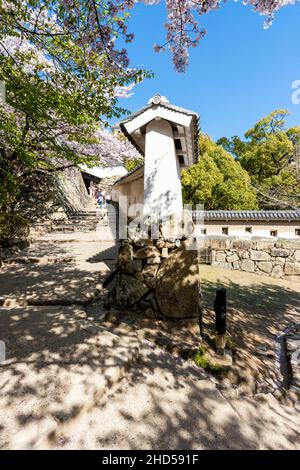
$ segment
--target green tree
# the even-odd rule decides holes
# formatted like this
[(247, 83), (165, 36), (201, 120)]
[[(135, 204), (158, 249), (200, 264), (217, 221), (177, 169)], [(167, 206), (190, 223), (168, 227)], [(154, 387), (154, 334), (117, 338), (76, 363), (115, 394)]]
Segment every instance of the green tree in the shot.
[(299, 157), (297, 150), (300, 140), (300, 127), (286, 128), (286, 122), (287, 110), (275, 110), (267, 116), (260, 120), (250, 129), (246, 132), (243, 140), (236, 136), (232, 137), (231, 139), (223, 138), (217, 142), (227, 150), (232, 153), (242, 166), (250, 175), (252, 184), (256, 189), (260, 207), (261, 209), (294, 208), (299, 207), (300, 195), (296, 188), (299, 188), (300, 180), (300, 176), (297, 161)]
[(251, 186), (250, 178), (247, 173), (233, 157), (220, 146), (211, 140), (209, 136), (205, 135), (201, 135), (199, 140), (200, 152), (200, 157), (199, 161), (188, 169), (182, 171), (182, 177), (183, 198), (185, 203), (196, 205), (202, 203), (207, 210), (218, 209), (232, 210), (253, 209), (257, 209), (257, 204), (255, 192)]
[(124, 166), (128, 172), (132, 171), (133, 170), (137, 167), (143, 164), (144, 160), (143, 158), (139, 158), (137, 159), (126, 159), (124, 163)]
[[(10, 214), (16, 212), (25, 187), (31, 182), (33, 174), (50, 174), (70, 166), (76, 166), (82, 163), (91, 164), (99, 161), (100, 154), (98, 145), (102, 141), (101, 129), (109, 119), (121, 116), (125, 111), (118, 106), (117, 98), (148, 74), (140, 69), (128, 68), (128, 61), (123, 52), (114, 48), (112, 39), (118, 35), (127, 38), (125, 23), (126, 14), (110, 16), (104, 8), (94, 13), (97, 17), (98, 37), (89, 33), (88, 28), (91, 24), (95, 25), (94, 19), (85, 15), (85, 3), (79, 1), (73, 2), (77, 17), (65, 16), (65, 11), (61, 1), (41, 2), (34, 0), (28, 3), (17, 0), (5, 2), (0, 1), (0, 79), (1, 85), (5, 84), (5, 92), (0, 95), (0, 210), (4, 215), (3, 220), (8, 220)], [(101, 34), (107, 30), (106, 37), (100, 42)], [(101, 161), (105, 166), (105, 156)]]

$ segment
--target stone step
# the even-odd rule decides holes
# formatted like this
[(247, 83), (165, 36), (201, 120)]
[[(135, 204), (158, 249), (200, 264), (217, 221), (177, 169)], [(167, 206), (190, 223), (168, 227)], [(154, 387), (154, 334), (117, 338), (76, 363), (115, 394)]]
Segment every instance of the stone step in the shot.
[(89, 216), (98, 215), (96, 214), (100, 212), (100, 208), (99, 211), (95, 209), (96, 210), (86, 211), (80, 211), (74, 215), (79, 216), (81, 216), (86, 217), (84, 216)]
[(87, 218), (81, 217), (77, 218), (73, 217), (66, 222), (64, 223), (68, 223), (85, 224), (90, 224), (95, 223), (99, 220), (101, 220), (101, 218), (97, 216), (97, 217), (90, 218), (92, 217)]
[(83, 226), (79, 227), (75, 225), (76, 226), (69, 225), (71, 226), (59, 226), (52, 230), (52, 233), (59, 232), (68, 233), (81, 231), (82, 232), (88, 232), (95, 231), (96, 227), (96, 226), (89, 227), (85, 226)]

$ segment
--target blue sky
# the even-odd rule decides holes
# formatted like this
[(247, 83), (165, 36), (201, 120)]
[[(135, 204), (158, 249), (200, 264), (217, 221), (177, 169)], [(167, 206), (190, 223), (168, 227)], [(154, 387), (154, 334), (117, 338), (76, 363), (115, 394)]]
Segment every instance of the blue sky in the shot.
[(131, 111), (135, 111), (146, 104), (149, 98), (157, 92), (167, 97), (172, 103), (199, 112), (202, 130), (216, 139), (222, 136), (241, 135), (260, 118), (277, 108), (287, 108), (291, 113), (288, 119), (288, 125), (300, 125), (300, 105), (293, 104), (291, 100), (292, 90), (291, 85), (294, 80), (300, 80), (300, 2), (293, 6), (286, 7), (279, 11), (271, 28), (266, 31), (263, 27), (264, 17), (252, 11), (251, 7), (230, 0), (218, 10), (200, 18), (201, 24), (207, 29), (207, 34), (198, 47), (190, 50), (190, 64), (186, 74), (180, 74), (174, 70), (170, 53), (155, 53), (152, 48), (154, 43), (163, 43), (165, 32), (163, 25), (166, 20), (164, 0), (159, 5), (147, 6), (139, 2), (133, 10), (129, 30), (135, 32), (135, 40), (128, 48), (132, 65), (142, 65), (155, 73), (155, 78), (147, 80), (135, 87), (133, 97), (126, 100), (120, 100), (120, 104)]

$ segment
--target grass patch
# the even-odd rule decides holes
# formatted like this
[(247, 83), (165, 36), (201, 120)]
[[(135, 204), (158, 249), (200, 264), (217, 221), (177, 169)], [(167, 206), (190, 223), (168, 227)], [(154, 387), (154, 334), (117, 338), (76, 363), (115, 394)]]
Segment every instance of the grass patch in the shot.
[(233, 338), (227, 334), (225, 336), (226, 346), (228, 349), (233, 350), (233, 351), (237, 349), (237, 345)]
[(214, 363), (206, 357), (206, 348), (202, 346), (197, 350), (184, 351), (182, 355), (183, 359), (190, 359), (194, 361), (198, 367), (202, 368), (202, 369), (220, 379), (224, 378), (228, 374), (229, 368)]

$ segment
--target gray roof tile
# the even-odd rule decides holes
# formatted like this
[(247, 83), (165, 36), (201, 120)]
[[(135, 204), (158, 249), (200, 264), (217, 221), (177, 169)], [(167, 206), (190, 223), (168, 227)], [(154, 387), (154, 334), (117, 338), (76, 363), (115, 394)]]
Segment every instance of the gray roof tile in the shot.
[(225, 221), (232, 220), (239, 221), (263, 220), (268, 221), (272, 220), (281, 221), (300, 221), (300, 209), (298, 210), (289, 210), (281, 211), (283, 210), (249, 211), (231, 211), (221, 210), (199, 211), (193, 211), (193, 215), (194, 219), (198, 218), (199, 219), (203, 218), (208, 221), (211, 220), (221, 220)]

